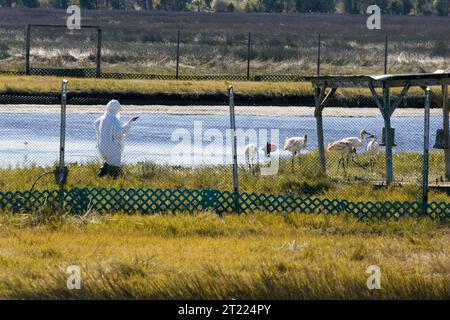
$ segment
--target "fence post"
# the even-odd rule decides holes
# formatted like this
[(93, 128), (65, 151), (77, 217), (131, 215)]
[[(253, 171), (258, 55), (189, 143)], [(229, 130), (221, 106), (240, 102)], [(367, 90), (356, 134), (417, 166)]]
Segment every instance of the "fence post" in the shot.
[(429, 163), (429, 135), (430, 127), (429, 129), (430, 123), (430, 88), (426, 88), (425, 100), (424, 123), (424, 139), (423, 162), (423, 170), (422, 193), (422, 213), (425, 217), (427, 215), (428, 199), (428, 185)]
[(443, 122), (444, 136), (446, 143), (446, 149), (444, 149), (445, 165), (445, 176), (448, 181), (450, 178), (450, 149), (448, 149), (450, 139), (449, 128), (449, 114), (448, 91), (448, 84), (444, 84), (443, 86), (442, 84), (442, 96)]
[(178, 29), (177, 34), (177, 39), (176, 56), (176, 78), (178, 81), (179, 77), (179, 61), (180, 43), (180, 32)]
[(388, 36), (386, 33), (384, 41), (384, 74), (387, 74), (388, 70)]
[(391, 117), (390, 110), (391, 106), (390, 101), (390, 89), (389, 85), (384, 82), (383, 85), (383, 113), (385, 132), (385, 139), (386, 161), (386, 184), (390, 185), (389, 184), (393, 182), (393, 143), (391, 125)]
[(31, 26), (32, 25), (28, 24), (26, 29), (25, 46), (25, 63), (26, 75), (29, 75), (30, 73), (30, 53), (31, 35)]
[(65, 185), (67, 178), (68, 171), (65, 165), (65, 140), (66, 118), (66, 113), (67, 91), (68, 81), (63, 79), (61, 90), (61, 109), (60, 132), (60, 145), (59, 164), (56, 173), (56, 177), (57, 183), (59, 187), (59, 201), (61, 213), (64, 208), (64, 201)]
[(102, 32), (101, 28), (98, 28), (97, 31), (97, 46), (96, 65), (96, 76), (98, 79), (101, 75), (101, 56), (102, 38)]
[(247, 56), (247, 80), (251, 79), (250, 78), (250, 66), (251, 48), (251, 34), (249, 31), (248, 35), (248, 39)]
[(235, 120), (234, 97), (233, 86), (229, 85), (228, 89), (229, 103), (230, 116), (231, 138), (232, 149), (233, 167), (233, 187), (234, 209), (234, 213), (239, 213), (240, 209), (239, 200), (239, 193), (238, 174), (237, 151), (237, 146), (236, 129)]
[(320, 72), (321, 54), (321, 36), (319, 32), (318, 36), (317, 51), (317, 66), (316, 75), (319, 76), (320, 76)]

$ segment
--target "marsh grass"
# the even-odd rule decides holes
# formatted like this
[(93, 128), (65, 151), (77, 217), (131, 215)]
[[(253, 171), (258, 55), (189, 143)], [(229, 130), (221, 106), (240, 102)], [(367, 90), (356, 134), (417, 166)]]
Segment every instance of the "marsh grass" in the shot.
[[(102, 66), (104, 71), (175, 74), (177, 30), (181, 30), (180, 59), (180, 74), (246, 74), (247, 44), (247, 33), (252, 32), (251, 63), (251, 74), (294, 74), (311, 75), (315, 74), (317, 34), (322, 33), (322, 74), (370, 74), (383, 72), (384, 33), (390, 36), (389, 55), (389, 72), (418, 72), (420, 67), (433, 71), (437, 69), (447, 69), (449, 53), (445, 46), (448, 40), (443, 36), (448, 33), (448, 18), (428, 17), (384, 16), (382, 33), (367, 31), (364, 17), (357, 15), (278, 14), (207, 13), (107, 11), (88, 10), (83, 17), (83, 23), (101, 25), (103, 32), (103, 48)], [(67, 32), (62, 29), (34, 28), (32, 35), (31, 67), (65, 68), (94, 67), (96, 39), (95, 31)], [(1, 11), (0, 40), (6, 46), (0, 55), (0, 69), (24, 69), (24, 23), (65, 23), (65, 11), (52, 9), (28, 10), (15, 8)], [(413, 26), (421, 26), (419, 33)]]
[[(450, 295), (449, 231), (448, 225), (424, 219), (405, 219), (390, 221), (364, 223), (347, 216), (303, 215), (280, 215), (261, 213), (219, 216), (208, 212), (193, 214), (165, 214), (149, 216), (120, 214), (99, 216), (81, 223), (71, 217), (58, 224), (49, 221), (36, 225), (23, 224), (21, 215), (5, 213), (0, 214), (0, 294), (1, 298), (38, 299), (248, 299), (376, 299), (382, 298), (403, 299), (447, 299)], [(80, 265), (82, 272), (82, 290), (67, 290), (67, 265)], [(366, 268), (372, 264), (380, 265), (382, 290), (368, 290)]]
[[(351, 163), (346, 173), (337, 167), (340, 158), (328, 153), (328, 170), (326, 175), (320, 174), (317, 151), (300, 156), (300, 163), (296, 160), (293, 172), (290, 159), (280, 159), (279, 172), (272, 176), (252, 175), (244, 165), (239, 166), (240, 191), (251, 193), (280, 194), (292, 196), (337, 199), (345, 199), (351, 201), (419, 201), (421, 197), (421, 161), (411, 153), (397, 153), (394, 160), (394, 171), (397, 182), (388, 187), (379, 187), (378, 184), (384, 181), (384, 155), (380, 154), (373, 172), (362, 164), (368, 162), (363, 153), (359, 155), (359, 166)], [(123, 175), (116, 180), (108, 178), (97, 178), (99, 164), (92, 162), (71, 164), (67, 188), (101, 188), (200, 189), (232, 190), (232, 173), (231, 166), (223, 165), (211, 165), (191, 168), (158, 164), (150, 162), (143, 162), (123, 165)], [(24, 168), (0, 168), (0, 185), (2, 191), (28, 191), (37, 177), (50, 169), (35, 166)], [(431, 153), (430, 160), (432, 170), (430, 176), (433, 183), (443, 171), (443, 153)], [(36, 190), (55, 189), (54, 177), (50, 175), (42, 178), (35, 186)], [(432, 190), (430, 194), (430, 201), (450, 201), (450, 196), (445, 193)]]

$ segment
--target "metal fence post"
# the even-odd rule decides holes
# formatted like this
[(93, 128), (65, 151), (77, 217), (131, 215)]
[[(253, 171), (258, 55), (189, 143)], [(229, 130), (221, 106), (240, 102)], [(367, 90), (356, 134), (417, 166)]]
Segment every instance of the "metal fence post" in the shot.
[(30, 73), (30, 53), (31, 35), (31, 27), (28, 23), (26, 30), (25, 45), (25, 64), (26, 74), (29, 75)]
[(318, 36), (317, 51), (317, 66), (316, 75), (319, 76), (320, 76), (320, 72), (321, 54), (321, 36), (319, 32)]
[(422, 193), (422, 213), (425, 217), (427, 215), (428, 199), (428, 188), (429, 166), (429, 137), (430, 127), (429, 129), (430, 123), (430, 88), (426, 88), (425, 100), (424, 123), (424, 139), (423, 162), (423, 170)]
[(251, 34), (249, 31), (248, 35), (248, 39), (247, 56), (247, 80), (251, 79), (250, 78), (250, 66), (251, 48)]
[(386, 33), (384, 41), (384, 74), (387, 74), (388, 70), (388, 36)]
[(102, 32), (101, 28), (98, 28), (97, 31), (97, 46), (96, 65), (96, 76), (98, 79), (101, 75), (101, 56), (102, 38)]
[(178, 29), (177, 34), (177, 39), (176, 56), (176, 79), (179, 79), (179, 62), (180, 44), (180, 32)]
[(443, 123), (444, 137), (446, 144), (447, 149), (444, 149), (445, 167), (445, 176), (447, 180), (450, 180), (450, 149), (448, 149), (450, 139), (449, 128), (449, 114), (448, 91), (448, 85), (446, 85), (448, 84), (442, 85), (442, 95)]
[(234, 99), (234, 95), (233, 86), (229, 84), (228, 90), (229, 104), (230, 116), (231, 138), (232, 149), (233, 167), (233, 186), (234, 208), (234, 212), (238, 214), (240, 210), (239, 197), (238, 171), (237, 154), (237, 144), (236, 131), (235, 116)]
[(57, 183), (59, 187), (59, 202), (61, 213), (64, 208), (64, 200), (65, 186), (67, 178), (67, 169), (65, 165), (65, 140), (66, 118), (66, 111), (67, 93), (68, 81), (63, 79), (61, 90), (61, 108), (60, 131), (60, 145), (59, 164), (56, 173), (56, 177)]

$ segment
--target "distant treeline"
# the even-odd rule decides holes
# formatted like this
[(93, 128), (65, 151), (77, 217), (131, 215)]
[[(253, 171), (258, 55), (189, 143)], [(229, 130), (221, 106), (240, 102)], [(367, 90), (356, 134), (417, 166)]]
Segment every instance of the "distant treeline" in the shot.
[(73, 3), (84, 9), (105, 9), (128, 10), (154, 10), (183, 11), (242, 12), (297, 12), (308, 13), (312, 12), (325, 13), (342, 13), (359, 14), (364, 13), (366, 9), (369, 5), (376, 4), (381, 8), (383, 13), (387, 14), (410, 15), (430, 15), (449, 16), (449, 0), (0, 0), (0, 7), (27, 7), (31, 8), (40, 7), (66, 8)]

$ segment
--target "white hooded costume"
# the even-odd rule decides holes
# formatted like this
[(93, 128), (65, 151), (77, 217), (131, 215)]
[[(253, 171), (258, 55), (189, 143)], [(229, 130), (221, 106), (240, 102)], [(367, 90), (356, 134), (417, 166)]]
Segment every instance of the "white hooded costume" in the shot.
[(124, 146), (123, 141), (131, 126), (132, 121), (130, 120), (123, 125), (119, 122), (121, 106), (118, 100), (111, 100), (107, 105), (105, 114), (98, 118), (94, 123), (97, 135), (97, 147), (101, 157), (108, 165), (115, 166), (120, 166), (121, 162), (121, 157)]

